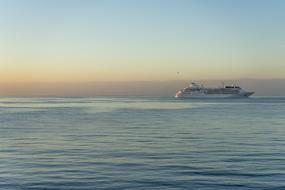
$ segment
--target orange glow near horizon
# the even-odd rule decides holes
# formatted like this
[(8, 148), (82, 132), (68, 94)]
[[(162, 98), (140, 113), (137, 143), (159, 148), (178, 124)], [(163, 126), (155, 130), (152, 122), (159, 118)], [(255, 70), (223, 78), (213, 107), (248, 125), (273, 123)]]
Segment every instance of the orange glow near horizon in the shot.
[[(47, 60), (39, 64), (32, 60), (25, 61), (11, 62), (1, 67), (0, 74), (0, 79), (1, 83), (34, 82), (77, 82), (100, 81), (156, 81), (179, 80), (221, 80), (247, 78), (283, 78), (284, 65), (274, 66), (269, 69), (265, 66), (260, 66), (257, 70), (249, 66), (235, 65), (202, 64), (197, 66), (189, 61), (189, 64), (175, 64), (175, 60), (171, 63), (165, 64), (154, 61), (153, 65), (141, 63), (138, 61), (123, 62), (115, 61), (110, 63), (103, 60), (84, 62), (72, 62), (68, 61), (64, 62), (54, 61), (51, 65), (52, 60)], [(4, 61), (0, 60), (2, 64)], [(51, 61), (48, 64), (47, 61)], [(273, 76), (272, 73), (276, 73)]]

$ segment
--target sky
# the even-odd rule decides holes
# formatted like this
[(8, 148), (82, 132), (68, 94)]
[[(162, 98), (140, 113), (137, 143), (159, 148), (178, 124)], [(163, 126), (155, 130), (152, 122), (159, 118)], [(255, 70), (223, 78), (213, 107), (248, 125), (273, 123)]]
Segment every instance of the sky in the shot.
[(285, 78), (285, 1), (281, 0), (150, 0), (7, 0), (0, 0), (0, 84), (47, 83), (68, 82), (129, 81), (161, 81), (184, 80), (218, 80), (250, 78), (255, 79), (276, 79)]

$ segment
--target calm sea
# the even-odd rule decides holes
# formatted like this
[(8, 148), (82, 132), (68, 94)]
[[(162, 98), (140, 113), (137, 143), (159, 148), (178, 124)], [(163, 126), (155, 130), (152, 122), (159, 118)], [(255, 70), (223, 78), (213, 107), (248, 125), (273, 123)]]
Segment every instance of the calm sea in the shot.
[(2, 98), (0, 100), (0, 189), (18, 190), (33, 189), (37, 190), (52, 189), (80, 190), (91, 189), (213, 189), (221, 190), (226, 189), (285, 189), (285, 98), (279, 97), (255, 97), (247, 99), (205, 100), (177, 100), (173, 98), (141, 97), (102, 97), (60, 98), (55, 97), (43, 98)]

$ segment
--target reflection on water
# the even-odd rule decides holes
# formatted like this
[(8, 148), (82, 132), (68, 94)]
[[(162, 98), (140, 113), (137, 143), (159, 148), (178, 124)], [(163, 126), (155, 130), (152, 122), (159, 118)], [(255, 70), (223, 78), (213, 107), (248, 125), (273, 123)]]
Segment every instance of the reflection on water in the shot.
[(285, 98), (273, 98), (269, 97), (261, 98), (214, 100), (178, 100), (171, 98), (154, 98), (132, 97), (125, 98), (105, 97), (59, 98), (52, 97), (48, 98), (0, 98), (0, 189), (265, 189), (269, 188), (278, 189), (285, 188), (285, 113)]

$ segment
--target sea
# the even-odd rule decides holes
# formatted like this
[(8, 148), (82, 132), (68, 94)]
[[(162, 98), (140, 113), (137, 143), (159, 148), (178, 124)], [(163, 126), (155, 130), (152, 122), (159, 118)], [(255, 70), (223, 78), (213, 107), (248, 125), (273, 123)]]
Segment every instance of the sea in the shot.
[(113, 190), (118, 189), (141, 190), (195, 189), (204, 190), (252, 190), (261, 189), (266, 190), (285, 189), (285, 97), (255, 97), (244, 99), (176, 99), (172, 97), (0, 97), (0, 190), (87, 190), (100, 189)]

